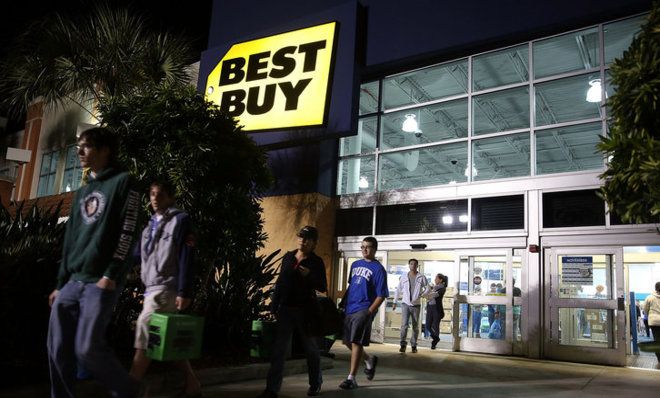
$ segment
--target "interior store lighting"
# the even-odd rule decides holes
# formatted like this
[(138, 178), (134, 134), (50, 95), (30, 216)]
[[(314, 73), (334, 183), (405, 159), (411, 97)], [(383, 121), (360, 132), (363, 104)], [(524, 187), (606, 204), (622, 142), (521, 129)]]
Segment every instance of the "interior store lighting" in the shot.
[(453, 217), (449, 215), (446, 215), (442, 217), (442, 220), (443, 224), (448, 225), (452, 224), (453, 222)]
[(405, 115), (406, 119), (403, 122), (402, 126), (402, 130), (405, 132), (414, 133), (418, 131), (419, 130), (419, 126), (415, 114), (407, 114)]
[(459, 221), (462, 223), (467, 223), (468, 221), (468, 216), (464, 214), (459, 216)]
[(586, 96), (586, 101), (594, 103), (601, 102), (602, 97), (601, 84), (601, 79), (594, 79), (589, 81), (590, 88), (588, 90)]
[(359, 188), (364, 189), (369, 187), (369, 183), (365, 176), (361, 176), (359, 180)]

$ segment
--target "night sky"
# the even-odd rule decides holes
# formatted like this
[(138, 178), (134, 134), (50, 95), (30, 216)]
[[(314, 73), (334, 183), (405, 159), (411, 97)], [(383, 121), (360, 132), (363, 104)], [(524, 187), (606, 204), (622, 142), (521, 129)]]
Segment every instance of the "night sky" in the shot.
[[(146, 18), (149, 23), (156, 29), (165, 30), (182, 35), (190, 40), (191, 44), (198, 54), (207, 49), (212, 0), (190, 0), (186, 1), (164, 0), (109, 0), (110, 4), (119, 6), (128, 5), (140, 15)], [(0, 58), (6, 57), (16, 36), (20, 35), (30, 23), (55, 12), (62, 14), (79, 14), (99, 1), (87, 0), (16, 0), (5, 2), (0, 13)], [(6, 113), (0, 108), (0, 116)], [(12, 125), (20, 122), (12, 121)]]

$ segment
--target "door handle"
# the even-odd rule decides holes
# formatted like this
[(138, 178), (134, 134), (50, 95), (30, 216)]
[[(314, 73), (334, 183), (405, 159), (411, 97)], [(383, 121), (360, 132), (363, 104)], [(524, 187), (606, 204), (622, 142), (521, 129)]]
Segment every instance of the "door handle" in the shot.
[(620, 311), (624, 311), (625, 309), (625, 298), (623, 297), (619, 297), (617, 300), (617, 309)]

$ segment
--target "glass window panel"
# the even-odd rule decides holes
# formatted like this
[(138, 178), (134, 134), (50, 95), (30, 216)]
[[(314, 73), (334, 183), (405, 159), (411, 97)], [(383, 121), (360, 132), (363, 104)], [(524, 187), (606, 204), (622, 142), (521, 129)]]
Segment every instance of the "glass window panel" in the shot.
[(375, 172), (375, 160), (373, 156), (362, 157), (342, 160), (339, 162), (338, 179), (338, 195), (357, 193), (360, 192), (371, 192), (374, 190)]
[(383, 80), (383, 109), (390, 109), (402, 106), (418, 104), (454, 95), (467, 93), (468, 84), (467, 79), (468, 74), (467, 59), (435, 66), (412, 72), (389, 77)]
[(450, 183), (463, 182), (467, 180), (464, 171), (467, 166), (467, 142), (457, 143), (384, 154), (380, 157), (379, 190), (408, 189), (421, 187), (441, 185)]
[(336, 236), (353, 236), (368, 235), (372, 234), (373, 214), (373, 210), (372, 206), (367, 208), (338, 209), (336, 215), (336, 225), (335, 230)]
[(374, 152), (376, 148), (376, 136), (378, 117), (374, 116), (372, 117), (359, 118), (358, 123), (358, 132), (356, 136), (345, 137), (340, 139), (340, 156), (369, 153)]
[(377, 207), (376, 224), (376, 235), (387, 234), (424, 233), (467, 231), (467, 223), (458, 221), (461, 215), (467, 215), (467, 200), (458, 200), (454, 201), (421, 203), (399, 205), (381, 206)]
[(473, 180), (477, 181), (530, 175), (530, 144), (529, 133), (508, 135), (473, 141), (473, 148), (472, 152), (473, 160), (473, 168), (472, 170)]
[(473, 79), (473, 90), (476, 91), (500, 86), (528, 81), (529, 77), (528, 68), (528, 45), (522, 45), (516, 47), (477, 56), (473, 58), (473, 65), (472, 69)]
[(524, 195), (516, 195), (514, 196), (479, 198), (472, 199), (472, 230), (491, 230), (520, 229), (524, 228)]
[(375, 81), (373, 82), (365, 83), (360, 86), (360, 96), (359, 111), (359, 115), (373, 113), (378, 111), (379, 93), (379, 81)]
[(573, 77), (552, 81), (535, 85), (536, 99), (536, 125), (540, 126), (591, 118), (596, 118), (600, 117), (600, 102), (588, 102), (586, 99), (587, 92), (591, 86), (590, 82), (600, 78), (600, 74), (592, 74)]
[(613, 299), (613, 292), (608, 287), (612, 278), (610, 272), (612, 259), (612, 255), (559, 255), (558, 260), (559, 298), (566, 299), (586, 299), (609, 300)]
[(511, 89), (477, 96), (473, 97), (473, 105), (474, 123), (473, 130), (475, 135), (512, 130), (523, 128), (528, 128), (530, 124), (529, 117), (529, 91), (528, 87), (521, 87), (519, 88)]
[(534, 70), (534, 74), (536, 78), (574, 71), (587, 70), (600, 66), (599, 42), (598, 29), (595, 27), (539, 41), (533, 43)]
[(59, 158), (59, 153), (57, 152), (53, 152), (51, 158), (50, 163), (50, 167), (49, 172), (51, 173), (55, 173), (57, 170), (57, 166)]
[[(387, 149), (437, 142), (453, 139), (467, 137), (467, 126), (468, 112), (467, 99), (462, 99), (432, 105), (412, 110), (408, 110), (386, 114), (381, 117), (381, 149)], [(408, 115), (413, 115), (419, 126), (418, 132), (406, 132), (401, 129)]]
[(604, 167), (603, 156), (596, 147), (603, 132), (601, 122), (551, 129), (536, 132), (536, 174), (545, 174), (575, 171), (600, 169)]
[(609, 64), (613, 62), (615, 58), (620, 58), (625, 50), (627, 50), (636, 34), (640, 31), (641, 25), (644, 22), (646, 15), (636, 17), (608, 24), (604, 25), (604, 36), (605, 58), (605, 63)]
[(42, 161), (40, 171), (40, 175), (44, 175), (50, 172), (50, 168), (51, 158), (53, 153), (44, 153), (42, 156)]
[(561, 345), (604, 348), (613, 348), (609, 340), (616, 329), (616, 323), (611, 321), (614, 319), (614, 311), (605, 309), (575, 308), (559, 308), (559, 341)]
[(543, 228), (588, 226), (596, 226), (605, 224), (605, 208), (603, 200), (597, 195), (596, 190), (580, 190), (576, 191), (556, 192), (543, 193)]

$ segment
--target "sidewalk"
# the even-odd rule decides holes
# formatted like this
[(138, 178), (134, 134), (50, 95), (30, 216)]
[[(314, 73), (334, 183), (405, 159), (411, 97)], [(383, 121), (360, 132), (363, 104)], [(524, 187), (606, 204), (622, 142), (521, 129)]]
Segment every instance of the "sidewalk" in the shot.
[[(331, 351), (337, 355), (335, 359), (322, 358), (324, 383), (322, 391), (322, 397), (398, 398), (423, 397), (467, 397), (471, 398), (492, 397), (611, 397), (624, 398), (635, 397), (646, 398), (660, 396), (660, 370), (635, 369), (526, 359), (522, 358), (451, 352), (420, 348), (417, 354), (398, 352), (398, 345), (384, 344), (374, 344), (368, 348), (368, 353), (379, 355), (379, 364), (374, 381), (367, 381), (361, 368), (357, 378), (359, 389), (351, 391), (340, 390), (338, 386), (348, 373), (349, 351), (338, 344)], [(204, 369), (198, 371), (205, 398), (254, 398), (263, 390), (269, 364), (252, 364), (240, 367)], [(305, 397), (308, 386), (304, 360), (287, 361), (286, 373), (280, 397)], [(173, 371), (149, 376), (156, 389), (149, 396), (155, 398), (175, 397), (181, 388), (182, 378)], [(47, 385), (18, 391), (0, 392), (0, 397), (25, 398), (48, 396)], [(106, 397), (105, 392), (93, 383), (82, 383), (79, 397)]]
[[(380, 357), (378, 370), (374, 381), (367, 381), (361, 369), (357, 378), (360, 388), (352, 391), (339, 390), (338, 386), (348, 373), (348, 350), (340, 346), (334, 347), (333, 352), (337, 354), (334, 368), (324, 372), (323, 397), (358, 397), (363, 398), (376, 397), (401, 398), (420, 397), (467, 397), (471, 398), (490, 397), (613, 397), (623, 398), (660, 396), (660, 370), (645, 370), (495, 356), (420, 349), (417, 354), (399, 354), (397, 345), (386, 345), (373, 344), (367, 351)], [(208, 398), (232, 397), (239, 398), (255, 397), (263, 390), (264, 380), (249, 381), (204, 387), (204, 396)], [(308, 386), (306, 374), (285, 377), (280, 397), (304, 397)]]

